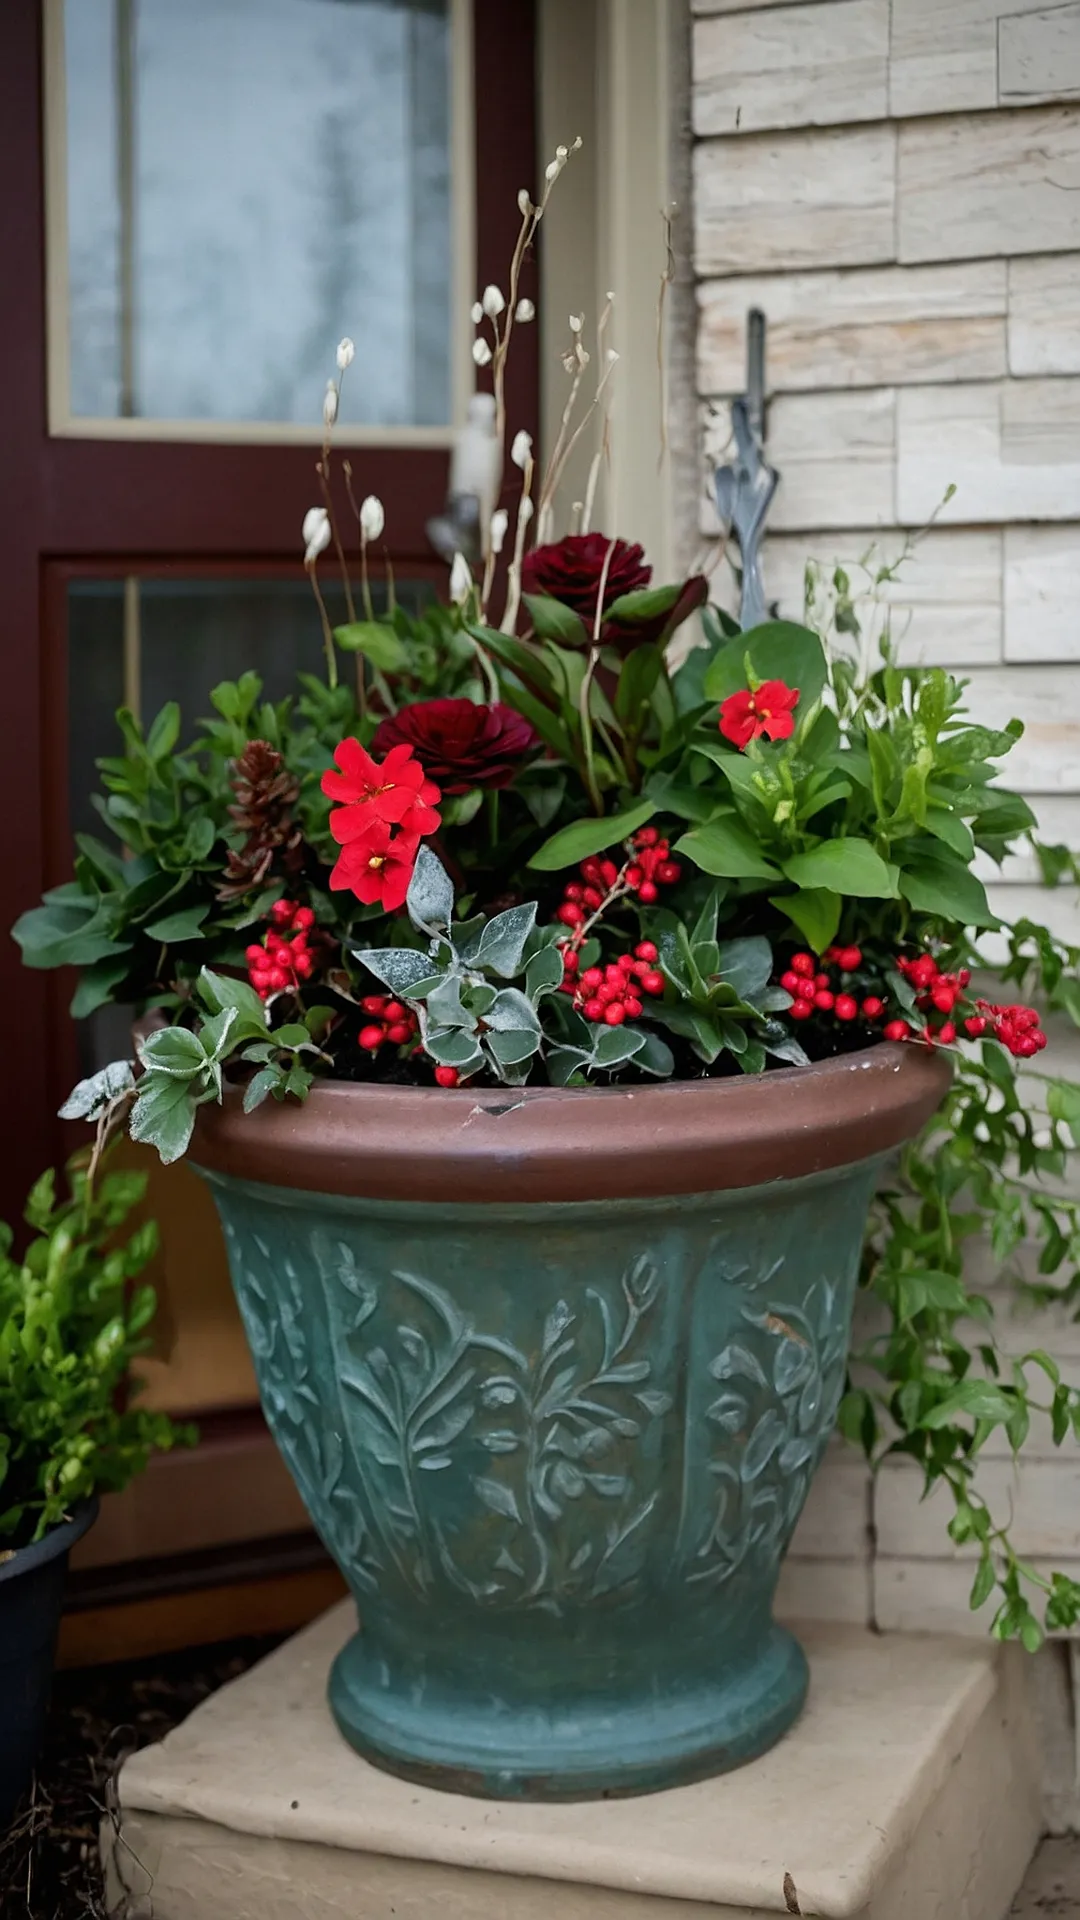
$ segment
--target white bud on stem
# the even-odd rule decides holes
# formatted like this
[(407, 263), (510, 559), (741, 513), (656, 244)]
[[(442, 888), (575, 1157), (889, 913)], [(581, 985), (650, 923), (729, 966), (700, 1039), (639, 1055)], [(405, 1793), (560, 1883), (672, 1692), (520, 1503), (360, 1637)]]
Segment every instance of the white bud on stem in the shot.
[(472, 591), (473, 584), (472, 573), (466, 560), (460, 552), (456, 552), (451, 567), (449, 585), (450, 599), (457, 605), (463, 605)]
[(339, 342), (336, 352), (336, 363), (339, 370), (344, 371), (352, 363), (355, 353), (354, 343), (351, 338), (345, 337)]
[(499, 508), (492, 515), (490, 526), (490, 541), (491, 551), (495, 556), (502, 552), (508, 527), (509, 516), (507, 510)]
[(369, 495), (362, 501), (359, 511), (359, 522), (362, 537), (365, 543), (378, 540), (383, 532), (385, 524), (385, 512), (381, 501), (376, 495)]
[(523, 297), (518, 301), (515, 311), (515, 320), (520, 323), (526, 323), (534, 320), (536, 310), (533, 301), (527, 297)]
[(475, 363), (478, 367), (483, 367), (489, 364), (493, 358), (491, 348), (487, 341), (478, 337), (473, 343), (472, 350), (472, 356)]
[(526, 430), (522, 429), (515, 435), (511, 448), (511, 459), (514, 464), (524, 471), (532, 456), (532, 437)]
[(480, 301), (473, 302), (470, 312), (470, 316), (474, 326), (480, 325), (484, 317), (484, 309)]
[(302, 537), (305, 544), (304, 563), (308, 566), (312, 565), (319, 555), (329, 544), (332, 536), (328, 513), (325, 507), (318, 506), (309, 509), (304, 518), (302, 526)]
[(583, 326), (583, 316), (571, 314), (569, 317), (569, 326), (571, 331), (575, 334), (579, 334)]
[(503, 294), (497, 285), (491, 283), (485, 288), (482, 298), (482, 309), (484, 314), (493, 319), (498, 317), (504, 310), (506, 304)]
[(533, 204), (528, 190), (522, 189), (518, 191), (517, 202), (520, 211), (523, 216), (529, 216), (533, 211)]
[(323, 403), (323, 422), (326, 427), (332, 427), (337, 417), (338, 407), (338, 388), (333, 380), (328, 380)]

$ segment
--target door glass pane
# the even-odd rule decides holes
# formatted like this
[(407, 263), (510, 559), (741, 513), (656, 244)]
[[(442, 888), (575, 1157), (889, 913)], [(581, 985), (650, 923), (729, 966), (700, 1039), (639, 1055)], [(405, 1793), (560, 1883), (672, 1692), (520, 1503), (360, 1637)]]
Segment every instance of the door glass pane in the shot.
[(450, 0), (67, 0), (64, 20), (71, 413), (77, 417), (319, 424), (323, 390), (339, 337), (352, 336), (357, 355), (343, 383), (340, 419), (364, 426), (446, 425), (451, 417)]
[[(322, 629), (307, 581), (217, 580), (144, 578), (126, 584), (123, 579), (74, 581), (68, 593), (69, 681), (69, 791), (72, 830), (102, 834), (102, 824), (90, 797), (100, 788), (96, 759), (123, 751), (114, 718), (116, 707), (128, 703), (147, 724), (168, 700), (178, 700), (183, 713), (182, 744), (190, 738), (198, 719), (211, 713), (210, 692), (219, 683), (254, 669), (263, 681), (264, 698), (276, 701), (296, 692), (298, 672), (324, 672)], [(398, 581), (397, 598), (405, 608), (417, 609), (434, 594), (429, 585)], [(328, 582), (321, 589), (332, 624), (347, 620), (342, 589)], [(382, 583), (371, 582), (376, 614), (384, 607)], [(343, 677), (352, 670), (347, 655), (338, 662)]]

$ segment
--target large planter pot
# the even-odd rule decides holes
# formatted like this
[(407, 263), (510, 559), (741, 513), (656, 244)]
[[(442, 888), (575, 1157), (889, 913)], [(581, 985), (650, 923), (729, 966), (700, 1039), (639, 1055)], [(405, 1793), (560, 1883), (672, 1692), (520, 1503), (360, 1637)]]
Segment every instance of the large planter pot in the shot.
[(97, 1499), (79, 1504), (68, 1521), (50, 1530), (39, 1543), (16, 1551), (10, 1559), (0, 1561), (0, 1830), (6, 1824), (30, 1780), (44, 1731), (52, 1677), (55, 1641), (61, 1613), (62, 1594), (69, 1552), (97, 1518)]
[(885, 1045), (824, 1064), (752, 1078), (602, 1090), (419, 1090), (320, 1083), (305, 1106), (267, 1104), (245, 1118), (236, 1097), (201, 1113), (193, 1156), (214, 1189), (267, 1418), (315, 1524), (348, 1580), (364, 1622), (332, 1669), (330, 1703), (345, 1738), (377, 1764), (455, 1791), (541, 1799), (646, 1791), (713, 1774), (763, 1752), (798, 1716), (808, 1681), (802, 1649), (770, 1616), (778, 1569), (836, 1417), (868, 1203), (883, 1156), (918, 1129), (943, 1096), (949, 1069), (927, 1050)]

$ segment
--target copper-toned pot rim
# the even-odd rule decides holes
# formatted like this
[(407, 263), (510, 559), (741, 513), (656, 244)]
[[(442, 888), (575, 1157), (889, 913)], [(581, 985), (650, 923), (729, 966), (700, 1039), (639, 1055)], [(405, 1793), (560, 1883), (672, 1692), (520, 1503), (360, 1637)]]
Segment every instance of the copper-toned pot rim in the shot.
[(824, 1171), (888, 1152), (915, 1134), (940, 1104), (950, 1081), (949, 1061), (921, 1046), (884, 1044), (824, 1062), (754, 1076), (593, 1089), (421, 1088), (317, 1081), (305, 1104), (268, 1100), (251, 1115), (243, 1114), (240, 1089), (228, 1088), (223, 1105), (200, 1108), (191, 1156), (197, 1166), (241, 1179), (333, 1195), (425, 1202), (547, 1202), (658, 1197), (750, 1187)]

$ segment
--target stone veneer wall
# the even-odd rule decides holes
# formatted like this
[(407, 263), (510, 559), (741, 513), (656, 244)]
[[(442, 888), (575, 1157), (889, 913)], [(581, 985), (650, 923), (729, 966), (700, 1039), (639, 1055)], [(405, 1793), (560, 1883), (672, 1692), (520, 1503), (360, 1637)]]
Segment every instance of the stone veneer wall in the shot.
[[(1011, 763), (1017, 784), (1035, 800), (1046, 837), (1080, 845), (1080, 4), (1023, 0), (692, 0), (692, 99), (698, 403), (716, 413), (743, 386), (746, 309), (759, 304), (768, 316), (769, 452), (782, 474), (765, 555), (766, 582), (786, 615), (801, 614), (805, 559), (856, 561), (874, 542), (888, 559), (935, 513), (950, 482), (958, 489), (890, 595), (892, 628), (908, 657), (964, 670), (980, 717), (1001, 721), (1021, 711), (1029, 728)], [(872, 1488), (856, 1458), (838, 1447), (813, 1495), (784, 1578), (783, 1598), (796, 1611), (902, 1627), (986, 1631), (966, 1609), (971, 1568), (945, 1551), (943, 1502), (920, 1505), (918, 1479), (897, 1465)], [(1015, 1510), (1017, 1542), (1037, 1562), (1080, 1574), (1080, 1454), (1056, 1451), (1042, 1434), (1019, 1480), (1003, 1447), (986, 1462), (987, 1491)], [(1020, 858), (997, 882), (998, 905), (1012, 918), (1032, 910), (1080, 943), (1080, 904), (1074, 889), (1042, 893), (1032, 863)], [(1080, 1328), (1019, 1315), (1007, 1296), (999, 1310), (1009, 1346), (1052, 1345), (1080, 1377)], [(706, 505), (699, 532), (712, 539), (717, 523)]]

